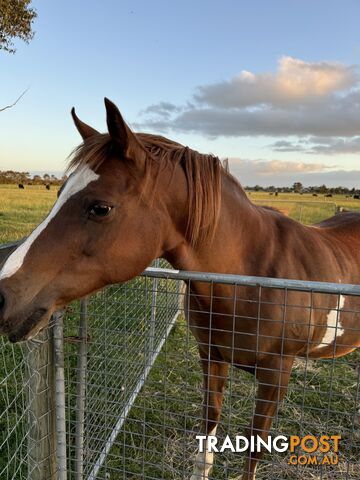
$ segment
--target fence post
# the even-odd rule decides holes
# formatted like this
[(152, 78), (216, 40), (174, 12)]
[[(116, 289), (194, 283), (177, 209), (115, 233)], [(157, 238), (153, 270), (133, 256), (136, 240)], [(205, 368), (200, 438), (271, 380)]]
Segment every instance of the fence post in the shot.
[[(155, 337), (156, 318), (157, 302), (157, 298), (159, 278), (153, 278), (152, 281), (151, 304), (150, 328), (149, 331), (149, 350), (148, 355), (150, 359), (154, 353)], [(160, 268), (160, 260), (156, 259), (154, 263), (154, 268)], [(147, 281), (145, 278), (145, 282)]]
[(53, 348), (55, 379), (55, 408), (56, 442), (57, 480), (67, 480), (67, 466), (66, 443), (66, 427), (65, 404), (65, 390), (64, 367), (64, 347), (63, 324), (63, 312), (58, 312), (54, 314), (53, 339)]
[(47, 329), (36, 337), (35, 341), (24, 343), (24, 356), (26, 367), (26, 375), (28, 410), (28, 480), (56, 480), (56, 474), (55, 438), (53, 428), (54, 405), (52, 396), (53, 386), (53, 373), (51, 340), (51, 331)]
[(87, 373), (87, 344), (88, 310), (88, 298), (81, 301), (80, 310), (79, 342), (77, 370), (76, 393), (76, 422), (75, 445), (75, 475), (76, 480), (83, 480), (84, 455), (84, 436), (85, 414), (86, 379)]

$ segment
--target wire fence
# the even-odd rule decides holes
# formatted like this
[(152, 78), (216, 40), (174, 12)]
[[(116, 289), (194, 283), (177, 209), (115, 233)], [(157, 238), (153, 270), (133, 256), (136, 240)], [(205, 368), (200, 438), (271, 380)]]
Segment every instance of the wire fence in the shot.
[[(203, 433), (204, 407), (202, 370), (199, 361), (198, 344), (193, 335), (202, 325), (193, 325), (191, 334), (184, 316), (184, 305), (188, 315), (200, 313), (197, 305), (208, 304), (212, 335), (229, 334), (228, 327), (219, 329), (215, 321), (219, 302), (237, 305), (252, 305), (247, 318), (238, 318), (237, 309), (229, 309), (223, 325), (232, 325), (231, 335), (236, 339), (244, 322), (253, 322), (255, 329), (252, 335), (259, 354), (260, 339), (272, 342), (277, 334), (277, 324), (291, 321), (295, 333), (299, 326), (293, 318), (312, 318), (319, 311), (336, 322), (328, 322), (330, 332), (322, 338), (324, 345), (333, 344), (333, 354), (324, 360), (312, 360), (308, 354), (295, 361), (286, 398), (274, 419), (270, 435), (311, 435), (319, 438), (323, 435), (341, 436), (337, 464), (292, 464), (289, 452), (270, 452), (261, 459), (256, 476), (257, 480), (360, 479), (360, 351), (336, 359), (346, 316), (350, 318), (351, 341), (346, 343), (349, 350), (358, 346), (360, 310), (360, 286), (185, 272), (154, 268), (123, 286), (114, 285), (81, 302), (73, 303), (63, 316), (58, 315), (48, 330), (39, 338), (21, 345), (11, 345), (4, 339), (0, 340), (0, 385), (1, 391), (0, 424), (0, 478), (5, 480), (94, 479), (189, 479), (194, 471), (194, 462), (198, 447), (196, 436)], [(245, 433), (255, 408), (258, 386), (253, 374), (243, 371), (235, 358), (229, 372), (217, 437), (220, 445), (227, 435), (233, 439)], [(214, 468), (208, 479), (237, 479), (242, 471), (246, 454), (227, 451), (215, 454)], [(234, 341), (232, 350), (246, 350), (243, 344)], [(312, 456), (296, 448), (296, 458)], [(195, 283), (203, 287), (200, 294), (192, 288)], [(185, 295), (183, 282), (187, 283), (191, 295)], [(258, 326), (270, 324), (271, 328), (261, 330)], [(276, 318), (267, 314), (277, 308)], [(224, 286), (220, 299), (218, 285)], [(282, 330), (282, 343), (288, 339)], [(326, 455), (317, 451), (320, 461)], [(222, 347), (217, 340), (213, 348)]]

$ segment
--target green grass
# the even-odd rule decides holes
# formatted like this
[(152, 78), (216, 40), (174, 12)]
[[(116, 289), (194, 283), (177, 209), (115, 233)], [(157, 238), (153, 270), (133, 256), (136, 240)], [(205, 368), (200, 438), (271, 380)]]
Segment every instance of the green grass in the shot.
[(344, 195), (334, 195), (330, 199), (319, 193), (318, 197), (313, 197), (312, 194), (299, 194), (291, 193), (287, 194), (279, 193), (277, 197), (266, 192), (247, 192), (250, 199), (254, 204), (271, 206), (278, 209), (287, 215), (307, 225), (317, 223), (330, 217), (335, 214), (338, 208), (343, 208), (347, 210), (360, 210), (360, 200), (356, 200), (352, 198), (348, 198)]
[[(46, 190), (44, 186), (25, 186), (24, 190), (19, 189), (16, 185), (0, 185), (0, 244), (16, 240), (28, 235), (47, 214), (56, 200), (57, 187), (52, 186), (50, 191)], [(280, 194), (276, 197), (265, 192), (252, 192), (248, 195), (255, 204), (268, 205), (277, 208), (292, 217), (306, 224), (316, 223), (329, 217), (335, 213), (337, 207), (343, 207), (347, 209), (360, 209), (360, 201), (348, 198), (344, 195), (335, 195), (331, 198), (327, 198), (322, 195), (314, 197), (310, 194)]]
[[(181, 479), (190, 477), (196, 445), (194, 436), (201, 431), (202, 378), (196, 344), (185, 324), (184, 318), (180, 318), (157, 360), (101, 472), (98, 479)], [(275, 467), (266, 462), (259, 466), (257, 480), (280, 478), (285, 480), (320, 479), (341, 479), (345, 470), (344, 456), (352, 463), (347, 479), (360, 479), (360, 466), (356, 464), (360, 456), (359, 416), (355, 415), (360, 403), (356, 397), (360, 351), (335, 361), (297, 362), (293, 371), (289, 392), (273, 428), (274, 433), (342, 434), (344, 440), (339, 468), (296, 468), (287, 466), (285, 453), (274, 457)], [(94, 448), (100, 450), (116, 419), (115, 404), (124, 403), (131, 389), (129, 374), (135, 367), (146, 363), (143, 346), (149, 332), (149, 319), (151, 300), (151, 285), (145, 289), (143, 280), (136, 279), (131, 285), (119, 288), (115, 286), (94, 296), (90, 308), (89, 393), (91, 414), (87, 418), (88, 435), (98, 440)], [(56, 190), (33, 186), (20, 190), (15, 186), (0, 186), (0, 243), (16, 240), (28, 234), (48, 212), (56, 198)], [(340, 195), (329, 199), (308, 195), (280, 194), (277, 198), (264, 193), (252, 193), (250, 197), (256, 203), (275, 206), (289, 215), (306, 223), (318, 222), (333, 214), (337, 205), (350, 209), (360, 209), (360, 202)], [(0, 342), (0, 379), (9, 378), (8, 382), (0, 384), (0, 412), (11, 406), (0, 419), (0, 444), (20, 414), (20, 409), (26, 400), (23, 391), (23, 371), (15, 368), (23, 356), (19, 347)], [(219, 436), (243, 434), (250, 420), (255, 392), (254, 377), (234, 369), (230, 372), (232, 380), (226, 392)], [(76, 362), (77, 343), (66, 342), (67, 369), (68, 439), (69, 456), (74, 454)], [(239, 475), (244, 455), (224, 453), (216, 456), (213, 478), (234, 478)], [(20, 423), (0, 454), (0, 473), (23, 436), (24, 424)], [(69, 310), (66, 323), (66, 336), (78, 335), (78, 303), (74, 303)], [(19, 451), (11, 468), (18, 469), (16, 479), (26, 479), (26, 465), (19, 465)], [(95, 457), (94, 452), (86, 450), (89, 466)], [(69, 462), (69, 477), (73, 479), (73, 464)], [(160, 307), (166, 305), (166, 294), (160, 300)], [(159, 286), (165, 290), (170, 286), (163, 282)], [(162, 333), (159, 325), (156, 330), (158, 335)]]

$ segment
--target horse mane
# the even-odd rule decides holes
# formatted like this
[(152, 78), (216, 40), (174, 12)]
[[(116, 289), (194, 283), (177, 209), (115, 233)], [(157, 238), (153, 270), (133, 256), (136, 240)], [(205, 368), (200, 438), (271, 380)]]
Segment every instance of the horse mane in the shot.
[[(169, 165), (175, 170), (175, 165), (180, 165), (183, 169), (186, 177), (188, 188), (188, 219), (186, 237), (192, 246), (198, 246), (212, 240), (219, 219), (221, 203), (221, 176), (225, 175), (232, 179), (239, 187), (240, 185), (228, 171), (228, 162), (222, 164), (219, 158), (210, 154), (203, 154), (162, 136), (142, 133), (135, 133), (138, 141), (146, 151), (145, 186), (152, 177), (156, 180), (161, 169)], [(99, 134), (87, 139), (72, 152), (69, 164), (68, 171), (85, 164), (96, 171), (100, 166), (111, 154), (114, 144), (108, 134)]]

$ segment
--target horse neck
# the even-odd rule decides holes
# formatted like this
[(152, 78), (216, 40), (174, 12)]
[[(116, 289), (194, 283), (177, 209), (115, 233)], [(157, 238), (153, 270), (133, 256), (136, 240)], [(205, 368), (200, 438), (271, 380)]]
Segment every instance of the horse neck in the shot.
[[(259, 231), (261, 221), (257, 207), (251, 203), (243, 189), (223, 171), (222, 173), (221, 206), (219, 220), (214, 232), (212, 240), (205, 245), (192, 246), (186, 241), (184, 227), (187, 222), (187, 218), (179, 218), (178, 213), (187, 211), (186, 199), (180, 195), (172, 195), (176, 203), (173, 207), (172, 217), (175, 221), (175, 231), (173, 228), (172, 235), (178, 239), (169, 242), (173, 247), (165, 250), (164, 257), (177, 269), (197, 271), (211, 271), (229, 273), (237, 273), (247, 270), (245, 263), (247, 253), (254, 242), (254, 234)], [(182, 182), (177, 185), (181, 186)]]

